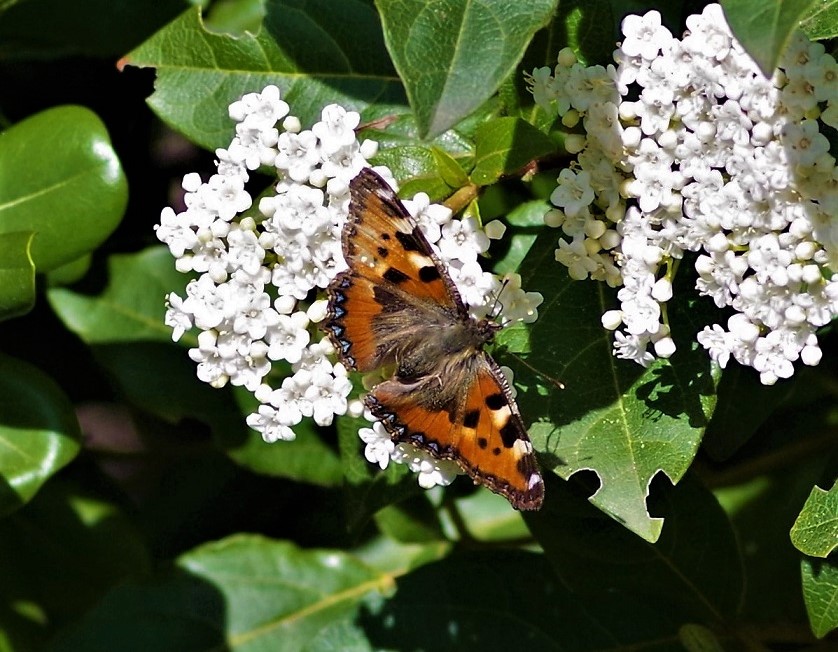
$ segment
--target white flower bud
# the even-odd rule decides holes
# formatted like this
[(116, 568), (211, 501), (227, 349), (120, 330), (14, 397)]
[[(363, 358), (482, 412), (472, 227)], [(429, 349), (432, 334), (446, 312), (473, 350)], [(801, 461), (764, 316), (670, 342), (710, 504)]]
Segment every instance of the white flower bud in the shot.
[(327, 316), (328, 300), (324, 299), (320, 299), (313, 302), (309, 307), (306, 313), (310, 321), (314, 323), (319, 323)]
[(484, 225), (483, 229), (488, 238), (492, 240), (500, 240), (505, 234), (507, 227), (501, 220), (494, 220)]
[(619, 310), (608, 310), (602, 315), (601, 320), (602, 326), (608, 330), (616, 330), (622, 323), (622, 312)]
[(290, 314), (294, 311), (297, 302), (295, 298), (291, 296), (278, 296), (274, 303), (274, 308), (281, 314)]
[(669, 358), (675, 353), (676, 347), (672, 338), (667, 336), (657, 340), (653, 345), (656, 355), (661, 358)]
[(666, 278), (661, 278), (655, 282), (651, 292), (652, 297), (659, 302), (667, 302), (673, 297), (672, 283)]
[(294, 133), (299, 133), (302, 127), (301, 123), (298, 117), (292, 115), (288, 115), (283, 121), (282, 125), (283, 129), (287, 132)]

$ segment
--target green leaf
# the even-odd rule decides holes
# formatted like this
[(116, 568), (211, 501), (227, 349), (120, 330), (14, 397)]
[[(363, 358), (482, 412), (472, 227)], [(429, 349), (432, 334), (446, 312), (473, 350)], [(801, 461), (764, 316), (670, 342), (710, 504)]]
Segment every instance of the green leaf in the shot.
[(50, 271), (47, 275), (47, 282), (49, 286), (69, 285), (81, 280), (90, 269), (92, 262), (92, 254), (86, 254), (74, 260)]
[(269, 83), (279, 86), (294, 115), (305, 125), (319, 120), (322, 108), (332, 102), (360, 112), (368, 119), (383, 115), (404, 104), (403, 90), (384, 47), (379, 20), (371, 6), (360, 0), (345, 0), (338, 3), (322, 0), (304, 2), (275, 0), (266, 4), (266, 15), (258, 35), (246, 33), (238, 37), (210, 32), (203, 25), (197, 8), (185, 13), (126, 56), (125, 62), (131, 65), (157, 68), (156, 90), (149, 100), (152, 109), (168, 124), (194, 142), (208, 148), (227, 147), (234, 134), (232, 121), (228, 118), (228, 105), (246, 93), (259, 92)]
[(656, 541), (664, 521), (649, 514), (645, 505), (653, 477), (663, 473), (674, 484), (680, 480), (691, 463), (714, 405), (714, 383), (707, 355), (697, 350), (693, 338), (700, 326), (690, 322), (695, 311), (688, 306), (679, 307), (678, 300), (670, 302), (669, 311), (678, 350), (672, 361), (658, 360), (645, 369), (635, 363), (612, 356), (612, 334), (601, 326), (600, 318), (603, 312), (618, 305), (613, 292), (600, 283), (570, 280), (564, 267), (554, 261), (555, 237), (551, 232), (538, 237), (523, 264), (522, 287), (544, 295), (537, 322), (529, 326), (514, 326), (500, 333), (497, 342), (514, 353), (529, 354), (530, 365), (566, 383), (563, 391), (518, 365), (513, 357), (503, 360), (516, 370), (519, 406), (526, 422), (532, 423), (529, 432), (544, 467), (567, 479), (579, 471), (595, 471), (601, 484), (590, 501), (647, 541)]
[(817, 486), (813, 487), (812, 491), (791, 530), (791, 539), (796, 548), (806, 555), (825, 558), (838, 547), (838, 481), (836, 481), (830, 490), (826, 491)]
[(93, 112), (79, 106), (64, 106), (43, 111), (0, 133), (0, 234), (30, 230), (36, 234), (31, 247), (31, 257), (38, 271), (48, 271), (76, 259), (99, 246), (117, 226), (124, 212), (127, 201), (127, 183), (119, 161), (111, 145), (105, 126)]
[(486, 490), (480, 489), (466, 497), (455, 499), (454, 507), (468, 535), (478, 541), (522, 541), (532, 539), (521, 512), (509, 508), (509, 502), (501, 496)]
[(7, 319), (27, 313), (35, 305), (35, 269), (30, 254), (31, 246), (35, 233), (29, 232), (0, 233), (0, 320)]
[(29, 504), (0, 523), (0, 595), (5, 603), (27, 603), (39, 606), (51, 628), (73, 621), (94, 605), (108, 589), (127, 578), (139, 576), (147, 572), (149, 567), (148, 554), (138, 532), (124, 515), (113, 505), (57, 479), (47, 484)]
[(720, 0), (728, 22), (737, 39), (759, 66), (763, 73), (770, 78), (787, 44), (792, 32), (797, 28), (799, 20), (809, 7), (814, 4), (814, 0), (787, 0), (767, 2), (759, 0)]
[(378, 511), (374, 516), (376, 524), (383, 534), (399, 542), (408, 543), (424, 543), (445, 540), (438, 512), (430, 502), (426, 495), (419, 495), (398, 504), (390, 505)]
[(223, 32), (233, 35), (242, 35), (246, 32), (257, 33), (259, 30), (265, 15), (265, 0), (218, 0), (210, 4), (204, 17), (206, 26), (214, 32)]
[(477, 2), (462, 0), (377, 0), (387, 47), (405, 88), (423, 137), (434, 137), (459, 122), (493, 95), (506, 77), (515, 69), (534, 33), (547, 23), (556, 6), (556, 0), (533, 0), (524, 4), (508, 0), (484, 0)]
[(469, 177), (457, 161), (445, 151), (437, 147), (432, 147), (432, 152), (436, 166), (446, 184), (452, 188), (460, 188), (466, 186), (469, 182)]
[(572, 480), (568, 483), (548, 477), (546, 500), (541, 511), (524, 514), (524, 518), (548, 557), (570, 589), (593, 600), (606, 591), (618, 590), (635, 599), (667, 606), (681, 622), (700, 622), (717, 625), (725, 622), (736, 613), (744, 588), (741, 562), (733, 529), (725, 514), (712, 494), (690, 475), (655, 504), (667, 520), (659, 541), (654, 544), (644, 542), (597, 511), (585, 501), (582, 483)]
[(342, 626), (362, 640), (361, 616), (393, 588), (394, 575), (374, 570), (351, 555), (335, 550), (303, 550), (288, 542), (274, 541), (255, 536), (242, 535), (205, 545), (180, 557), (174, 574), (141, 584), (129, 584), (110, 593), (77, 628), (69, 632), (52, 647), (52, 652), (118, 649), (122, 652), (150, 650), (180, 652), (215, 649), (244, 651), (324, 649), (320, 646), (308, 647), (315, 637), (323, 637), (321, 629)]
[(542, 132), (520, 118), (506, 117), (489, 121), (477, 128), (476, 140), (475, 166), (470, 176), (473, 182), (479, 185), (490, 185), (504, 175), (517, 172), (531, 162), (556, 150), (554, 143)]
[(838, 565), (828, 560), (805, 558), (801, 560), (801, 575), (804, 599), (809, 620), (812, 631), (818, 638), (822, 638), (838, 627)]
[[(88, 344), (142, 341), (171, 342), (171, 329), (164, 324), (165, 297), (169, 292), (182, 290), (189, 277), (174, 270), (174, 260), (166, 247), (156, 246), (135, 254), (115, 255), (108, 260), (109, 284), (99, 296), (83, 295), (67, 289), (55, 288), (48, 291), (48, 300), (66, 326)], [(183, 339), (188, 343), (195, 342), (195, 336), (187, 334)]]
[(815, 3), (810, 4), (809, 11), (801, 18), (800, 27), (810, 40), (823, 40), (835, 38), (838, 34), (838, 2), (835, 0), (829, 0), (825, 2)]
[(72, 406), (63, 392), (50, 378), (28, 363), (0, 354), (0, 515), (8, 514), (30, 500), (50, 477), (72, 460), (79, 451), (80, 430)]

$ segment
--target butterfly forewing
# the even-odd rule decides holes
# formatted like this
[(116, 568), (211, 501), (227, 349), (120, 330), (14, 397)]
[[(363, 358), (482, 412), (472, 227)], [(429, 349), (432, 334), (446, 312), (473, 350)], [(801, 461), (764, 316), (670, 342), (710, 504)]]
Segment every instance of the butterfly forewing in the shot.
[(372, 170), (364, 169), (350, 183), (350, 213), (342, 234), (342, 248), (349, 269), (336, 277), (329, 287), (329, 313), (325, 328), (336, 348), (350, 367), (363, 372), (370, 371), (381, 364), (386, 355), (382, 348), (382, 321), (398, 323), (400, 309), (404, 314), (401, 326), (406, 327), (422, 311), (441, 311), (453, 317), (461, 310), (459, 296), (427, 241), (392, 189)]
[(460, 300), (455, 288), (448, 278), (441, 263), (418, 226), (399, 200), (394, 191), (373, 170), (365, 169), (350, 184), (351, 197), (349, 222), (343, 233), (342, 242), (345, 256), (352, 272), (381, 284), (395, 286), (405, 295), (418, 299), (427, 299), (435, 305), (443, 305), (456, 311)]
[(367, 405), (397, 442), (410, 442), (438, 458), (455, 460), (475, 481), (508, 498), (517, 509), (538, 509), (543, 499), (544, 486), (533, 450), (514, 400), (499, 367), (482, 348), (497, 326), (471, 318), (446, 270), (417, 225), (387, 183), (373, 171), (365, 168), (350, 184), (350, 214), (342, 234), (343, 253), (349, 268), (330, 283), (328, 315), (323, 327), (345, 364), (364, 373), (386, 364), (394, 364), (396, 375), (374, 387), (367, 397)]

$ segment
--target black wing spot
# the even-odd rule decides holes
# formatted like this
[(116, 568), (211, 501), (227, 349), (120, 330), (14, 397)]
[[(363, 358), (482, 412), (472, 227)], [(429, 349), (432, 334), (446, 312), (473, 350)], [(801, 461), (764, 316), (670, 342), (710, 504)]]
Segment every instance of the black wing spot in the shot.
[(507, 401), (505, 397), (502, 393), (497, 393), (490, 395), (485, 398), (485, 403), (488, 408), (494, 411), (498, 410), (502, 408), (507, 405)]
[(476, 428), (479, 422), (480, 418), (480, 411), (476, 409), (470, 411), (465, 414), (463, 421), (463, 425), (468, 428), (472, 429)]
[(511, 448), (519, 438), (519, 432), (513, 423), (511, 417), (504, 426), (499, 430), (503, 443), (506, 448)]
[(479, 437), (477, 441), (479, 448), (484, 449), (484, 450), (488, 447), (488, 442), (487, 438), (483, 437)]
[(439, 271), (435, 265), (430, 265), (419, 268), (419, 277), (421, 281), (426, 282), (431, 282), (440, 279), (441, 276)]
[(396, 230), (395, 235), (398, 240), (406, 251), (422, 251), (422, 248), (418, 239), (411, 233), (406, 233)]
[(389, 254), (389, 250), (386, 248), (382, 246), (378, 246), (377, 249), (378, 254), (383, 258), (386, 258)]
[(498, 447), (496, 447), (492, 449), (492, 453), (496, 456), (500, 455), (501, 451), (502, 450)]
[(409, 279), (409, 276), (401, 271), (391, 267), (383, 274), (383, 278), (388, 281), (395, 284), (399, 284)]
[(380, 234), (381, 239), (385, 241), (389, 241), (391, 238), (390, 234), (388, 233), (384, 233)]

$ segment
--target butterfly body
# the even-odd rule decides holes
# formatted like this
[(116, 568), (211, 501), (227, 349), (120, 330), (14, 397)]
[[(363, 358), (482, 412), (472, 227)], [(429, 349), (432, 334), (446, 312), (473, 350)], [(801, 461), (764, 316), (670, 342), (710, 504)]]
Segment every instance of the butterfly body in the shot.
[(471, 316), (442, 262), (390, 187), (373, 171), (365, 168), (350, 184), (350, 215), (342, 234), (343, 253), (349, 267), (329, 285), (329, 306), (324, 328), (347, 367), (363, 372), (393, 367), (393, 375), (375, 386), (365, 398), (366, 407), (381, 421), (395, 442), (408, 442), (441, 459), (454, 459), (474, 480), (507, 497), (517, 509), (538, 509), (543, 499), (544, 487), (533, 449), (506, 380), (497, 364), (482, 348), (492, 340), (500, 325)]

